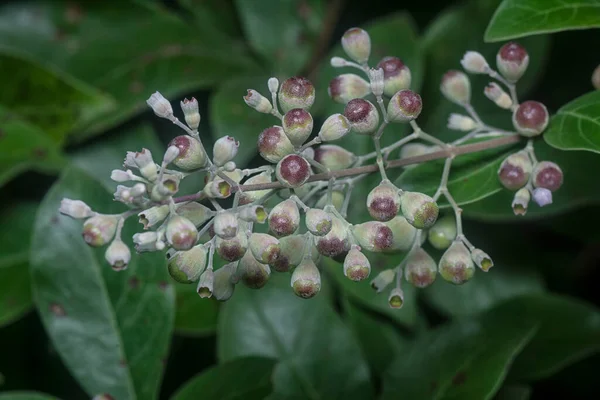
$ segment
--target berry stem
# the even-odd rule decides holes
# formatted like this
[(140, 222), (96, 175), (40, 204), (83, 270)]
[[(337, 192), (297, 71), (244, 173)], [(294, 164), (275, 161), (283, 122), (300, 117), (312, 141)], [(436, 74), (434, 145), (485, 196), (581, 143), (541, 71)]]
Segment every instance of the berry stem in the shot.
[(444, 149), (448, 149), (452, 147), (451, 146), (429, 134), (423, 131), (419, 126), (415, 120), (411, 120), (413, 121), (410, 121), (411, 126), (414, 130), (418, 137), (419, 138), (435, 145), (439, 146)]
[(517, 108), (519, 104), (518, 102), (518, 98), (516, 90), (516, 86), (514, 83), (510, 83), (494, 70), (490, 68), (488, 74), (491, 78), (495, 79), (500, 82), (508, 88), (513, 103), (511, 109), (513, 112)]

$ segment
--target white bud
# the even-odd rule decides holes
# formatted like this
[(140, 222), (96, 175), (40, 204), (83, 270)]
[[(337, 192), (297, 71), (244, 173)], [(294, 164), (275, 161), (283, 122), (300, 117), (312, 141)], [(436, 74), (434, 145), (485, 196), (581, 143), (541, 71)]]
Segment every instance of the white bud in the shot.
[(324, 142), (337, 140), (343, 137), (350, 132), (351, 128), (351, 124), (345, 116), (341, 114), (333, 114), (325, 120), (318, 135), (319, 138)]
[(59, 210), (60, 213), (71, 217), (77, 219), (81, 219), (90, 217), (95, 214), (87, 204), (82, 201), (78, 200), (73, 200), (66, 198), (62, 198), (61, 203)]
[(120, 238), (116, 238), (108, 247), (105, 253), (105, 258), (114, 270), (118, 271), (126, 269), (131, 259), (131, 253), (128, 247)]
[(452, 130), (469, 131), (473, 130), (477, 125), (475, 121), (469, 117), (460, 114), (452, 113), (449, 117), (447, 127)]
[(371, 287), (379, 293), (385, 289), (394, 279), (395, 275), (395, 271), (391, 269), (386, 269), (378, 274), (371, 282)]
[(461, 61), (463, 68), (469, 72), (477, 74), (486, 74), (489, 70), (489, 66), (483, 55), (478, 52), (474, 51), (467, 51), (463, 57)]
[(216, 141), (213, 148), (213, 161), (216, 166), (221, 166), (228, 162), (234, 158), (238, 151), (239, 146), (239, 142), (234, 138), (230, 136), (223, 136)]
[(342, 67), (346, 66), (348, 62), (344, 58), (340, 57), (332, 57), (330, 61), (332, 67)]
[(124, 203), (128, 203), (130, 202), (132, 198), (130, 190), (130, 188), (126, 186), (122, 185), (118, 185), (114, 194), (114, 200), (117, 201)]
[(165, 246), (160, 247), (159, 243), (162, 243), (157, 232), (152, 231), (150, 232), (143, 232), (134, 234), (132, 238), (137, 252), (147, 252), (161, 250)]
[(484, 92), (485, 96), (492, 101), (501, 108), (506, 109), (510, 109), (513, 104), (511, 97), (495, 82), (491, 82), (485, 87)]
[(384, 89), (384, 73), (382, 68), (375, 69), (371, 68), (368, 73), (370, 81), (370, 86), (372, 93), (376, 96), (382, 96)]
[(133, 174), (131, 170), (124, 171), (116, 169), (111, 172), (111, 180), (112, 180), (116, 182), (124, 182), (128, 181), (133, 180), (135, 179), (135, 175)]
[(270, 113), (272, 109), (272, 106), (270, 102), (267, 98), (263, 96), (255, 90), (251, 89), (247, 89), (247, 95), (243, 97), (244, 100), (247, 105), (262, 113)]
[(154, 226), (158, 223), (164, 220), (169, 214), (169, 205), (162, 205), (160, 206), (155, 206), (143, 211), (138, 214), (139, 218), (139, 222), (144, 225), (144, 229), (148, 229)]
[(198, 128), (201, 118), (199, 111), (198, 103), (196, 99), (192, 97), (191, 100), (185, 99), (179, 103), (184, 114), (184, 117), (187, 124), (191, 129), (195, 130)]
[(545, 188), (536, 188), (533, 192), (533, 197), (534, 201), (539, 205), (537, 206), (543, 207), (547, 205), (552, 204), (552, 192), (549, 190)]
[(139, 197), (145, 194), (146, 192), (146, 185), (142, 183), (137, 183), (137, 184), (130, 188), (130, 195), (135, 198)]
[(173, 114), (173, 110), (171, 105), (169, 101), (161, 94), (157, 91), (148, 98), (146, 102), (152, 109), (157, 116), (164, 118), (170, 118)]
[(179, 153), (180, 152), (178, 147), (176, 146), (169, 146), (164, 155), (163, 160), (163, 164), (167, 165), (171, 163), (178, 157)]
[(279, 82), (277, 78), (273, 77), (270, 77), (268, 81), (268, 88), (271, 93), (277, 93), (279, 85)]

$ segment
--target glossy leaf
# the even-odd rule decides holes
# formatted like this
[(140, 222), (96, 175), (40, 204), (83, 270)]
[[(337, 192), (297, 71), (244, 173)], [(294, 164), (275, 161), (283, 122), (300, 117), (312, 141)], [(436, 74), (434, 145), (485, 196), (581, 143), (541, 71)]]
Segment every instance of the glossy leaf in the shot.
[(259, 2), (242, 0), (235, 0), (237, 10), (246, 36), (252, 48), (263, 57), (265, 65), (274, 73), (284, 79), (297, 73), (311, 57), (322, 27), (325, 2), (318, 0), (264, 0)]
[(13, 391), (15, 392), (10, 392), (0, 393), (0, 400), (60, 400), (53, 396), (37, 392)]
[[(44, 198), (38, 213), (32, 245), (32, 271), (34, 299), (46, 330), (54, 346), (74, 376), (90, 396), (99, 393), (110, 393), (114, 398), (151, 399), (156, 397), (162, 374), (163, 361), (166, 357), (173, 324), (174, 306), (173, 288), (168, 284), (164, 256), (160, 254), (134, 254), (127, 270), (116, 273), (104, 261), (105, 248), (93, 249), (87, 246), (81, 238), (82, 223), (59, 215), (57, 211), (62, 197), (82, 199), (94, 209), (107, 213), (124, 210), (115, 204), (110, 193), (97, 181), (75, 167), (69, 167)], [(136, 221), (128, 221), (123, 232), (123, 240), (131, 246), (131, 236), (138, 228)]]
[(523, 351), (515, 360), (510, 373), (510, 379), (522, 381), (546, 378), (568, 365), (580, 360), (585, 357), (600, 351), (600, 310), (578, 300), (553, 295), (537, 296), (532, 295), (512, 300), (501, 306), (501, 310), (512, 313), (516, 318), (536, 322), (539, 326), (537, 333)]
[(549, 33), (575, 29), (584, 29), (600, 27), (600, 2), (596, 0), (503, 0), (493, 16), (485, 33), (485, 40), (489, 42), (511, 39), (531, 35)]
[(145, 101), (156, 90), (177, 101), (177, 96), (190, 90), (210, 86), (232, 75), (253, 67), (253, 62), (248, 59), (243, 48), (232, 43), (213, 31), (189, 24), (162, 8), (142, 6), (133, 2), (121, 2), (118, 7), (109, 7), (97, 2), (88, 2), (76, 4), (66, 1), (21, 2), (0, 6), (0, 52), (20, 57), (38, 63), (46, 68), (70, 75), (109, 94), (116, 102), (116, 106), (73, 133), (72, 140), (82, 140), (91, 135), (102, 131), (147, 108)]
[(482, 316), (475, 318), (458, 320), (420, 337), (408, 351), (402, 354), (392, 363), (384, 376), (383, 399), (395, 399), (399, 398), (422, 399), (428, 398), (472, 400), (491, 399), (502, 383), (511, 363), (536, 332), (535, 322), (516, 318), (508, 312), (501, 313), (492, 310)]
[(189, 336), (202, 336), (214, 334), (217, 328), (217, 320), (219, 309), (218, 301), (212, 300), (201, 299), (196, 292), (194, 285), (175, 284), (176, 298), (175, 325), (175, 331), (179, 334)]
[(0, 105), (0, 186), (22, 172), (32, 169), (43, 173), (54, 173), (64, 166), (65, 160), (57, 144), (40, 128), (22, 119)]
[(564, 181), (562, 187), (553, 193), (553, 203), (544, 207), (539, 207), (532, 201), (525, 216), (515, 216), (511, 208), (514, 192), (503, 189), (496, 194), (479, 202), (464, 206), (464, 216), (488, 220), (513, 220), (534, 219), (557, 214), (587, 204), (597, 203), (600, 196), (600, 187), (594, 174), (588, 172), (596, 169), (599, 161), (598, 155), (587, 152), (569, 152), (558, 150), (549, 146), (544, 141), (537, 139), (535, 143), (535, 150), (538, 160), (548, 160), (557, 163), (563, 171)]
[(289, 274), (278, 274), (271, 275), (269, 283), (262, 290), (251, 290), (240, 285), (231, 299), (225, 303), (220, 314), (218, 337), (218, 356), (221, 362), (252, 355), (276, 358), (279, 362), (273, 374), (274, 390), (277, 398), (367, 399), (372, 394), (367, 365), (356, 342), (348, 328), (340, 321), (322, 293), (309, 300), (300, 299), (294, 295), (290, 287)]
[(256, 357), (246, 357), (233, 360), (208, 369), (188, 381), (172, 396), (170, 400), (195, 400), (200, 396), (206, 400), (261, 400), (271, 393), (273, 384), (271, 378), (276, 361), (270, 358)]
[[(552, 117), (547, 130), (544, 134), (545, 141), (552, 146), (562, 150), (586, 150), (600, 153), (600, 91), (596, 90), (580, 97), (560, 108), (556, 114)], [(599, 13), (600, 11), (600, 1), (599, 3)]]
[(494, 399), (495, 400), (527, 400), (530, 398), (532, 390), (531, 387), (522, 385), (507, 385), (502, 387)]
[(210, 99), (210, 116), (212, 128), (212, 135), (214, 139), (227, 135), (235, 137), (241, 143), (235, 158), (236, 164), (243, 168), (258, 153), (257, 146), (258, 135), (265, 129), (274, 125), (282, 125), (274, 115), (260, 113), (246, 105), (243, 99), (249, 89), (254, 89), (270, 100), (271, 96), (267, 87), (268, 76), (254, 77), (235, 78), (222, 85), (216, 93)]

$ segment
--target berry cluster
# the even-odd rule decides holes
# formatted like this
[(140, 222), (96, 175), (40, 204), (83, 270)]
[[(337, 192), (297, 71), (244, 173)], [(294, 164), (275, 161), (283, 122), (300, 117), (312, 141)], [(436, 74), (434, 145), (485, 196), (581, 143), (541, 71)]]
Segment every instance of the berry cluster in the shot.
[[(419, 288), (430, 285), (438, 274), (453, 284), (462, 284), (472, 277), (476, 266), (486, 272), (494, 265), (490, 257), (468, 241), (462, 230), (461, 211), (447, 187), (451, 166), (462, 142), (496, 136), (524, 136), (529, 138), (526, 148), (506, 158), (498, 174), (504, 187), (518, 191), (512, 206), (516, 214), (524, 214), (531, 194), (540, 207), (551, 202), (551, 192), (561, 187), (563, 173), (555, 163), (536, 161), (531, 138), (540, 134), (548, 123), (548, 112), (541, 103), (530, 101), (518, 104), (514, 83), (524, 74), (529, 60), (526, 50), (513, 42), (501, 48), (496, 59), (499, 73), (490, 68), (481, 53), (467, 52), (461, 63), (468, 72), (488, 75), (508, 87), (509, 95), (495, 82), (485, 89), (486, 96), (501, 108), (511, 110), (516, 133), (503, 131), (483, 123), (471, 105), (471, 87), (467, 74), (451, 70), (443, 76), (440, 88), (445, 97), (464, 108), (468, 115), (451, 114), (448, 127), (468, 133), (448, 144), (423, 131), (416, 122), (423, 106), (421, 96), (411, 90), (411, 70), (397, 57), (384, 57), (374, 69), (368, 66), (371, 48), (368, 32), (354, 27), (342, 36), (342, 46), (350, 60), (335, 56), (331, 61), (333, 67), (352, 67), (364, 73), (367, 79), (352, 73), (339, 74), (329, 85), (329, 95), (334, 101), (345, 104), (344, 113), (328, 116), (314, 135), (315, 122), (309, 110), (315, 101), (315, 88), (307, 78), (293, 76), (280, 84), (276, 77), (268, 80), (269, 99), (251, 88), (244, 97), (246, 104), (259, 112), (273, 115), (279, 123), (260, 132), (257, 141), (258, 152), (269, 164), (253, 169), (240, 169), (234, 161), (240, 143), (229, 135), (216, 140), (210, 158), (198, 134), (200, 116), (196, 99), (181, 101), (185, 124), (175, 116), (170, 102), (157, 92), (146, 101), (157, 116), (170, 120), (187, 133), (172, 140), (158, 165), (148, 149), (127, 153), (122, 170), (113, 170), (111, 178), (118, 182), (134, 181), (132, 186), (118, 185), (114, 198), (131, 208), (118, 215), (101, 215), (79, 200), (63, 199), (59, 212), (83, 220), (83, 238), (88, 245), (96, 247), (107, 245), (106, 259), (115, 270), (125, 269), (132, 255), (120, 236), (125, 219), (136, 214), (145, 231), (133, 235), (136, 252), (167, 251), (169, 274), (180, 283), (197, 282), (198, 296), (229, 300), (238, 281), (253, 289), (266, 285), (272, 270), (291, 273), (290, 283), (295, 294), (305, 299), (315, 296), (321, 289), (319, 258), (329, 257), (342, 262), (344, 275), (355, 282), (369, 278), (372, 266), (364, 252), (408, 252), (401, 264), (380, 272), (370, 283), (379, 293), (395, 281), (388, 298), (390, 307), (399, 308), (403, 305), (402, 278)], [(438, 190), (432, 197), (422, 193), (404, 191), (387, 178), (388, 155), (399, 148), (401, 159), (441, 150), (446, 161)], [(374, 158), (382, 180), (366, 197), (366, 207), (373, 220), (353, 224), (346, 219), (353, 186), (366, 175), (359, 167)], [(331, 143), (349, 134), (369, 135), (376, 151), (360, 156)], [(383, 149), (379, 143), (387, 124), (409, 123), (414, 132)], [(204, 187), (197, 193), (176, 197), (181, 180), (195, 173), (206, 173)], [(438, 219), (438, 198), (445, 196), (455, 213)], [(431, 246), (444, 252), (438, 264), (421, 246), (428, 237)], [(229, 264), (215, 269), (214, 253)], [(270, 234), (254, 229), (265, 223)], [(233, 196), (227, 207), (219, 200)]]

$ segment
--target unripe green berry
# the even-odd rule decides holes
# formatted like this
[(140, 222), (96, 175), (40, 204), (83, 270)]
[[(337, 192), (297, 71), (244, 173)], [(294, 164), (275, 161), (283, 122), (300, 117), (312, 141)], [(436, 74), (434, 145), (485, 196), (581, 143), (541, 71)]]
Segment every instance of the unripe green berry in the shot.
[(334, 145), (329, 145), (322, 145), (315, 149), (314, 154), (314, 160), (318, 162), (333, 171), (345, 169), (350, 167), (355, 163), (357, 159), (356, 155), (340, 146)]
[(311, 134), (313, 129), (313, 118), (309, 112), (300, 108), (296, 108), (289, 111), (283, 116), (282, 123), (284, 131), (291, 143), (297, 147), (301, 146)]
[(563, 180), (563, 173), (560, 167), (555, 163), (548, 161), (542, 161), (537, 163), (533, 169), (532, 175), (532, 179), (534, 187), (547, 189), (553, 192), (557, 190), (562, 186)]
[(197, 238), (197, 230), (195, 225), (188, 219), (177, 215), (172, 215), (167, 224), (165, 236), (169, 244), (176, 250), (189, 250), (195, 245)]
[(350, 250), (344, 259), (343, 268), (344, 275), (353, 281), (361, 281), (368, 278), (370, 274), (371, 268), (370, 262), (364, 254), (360, 251), (360, 247), (354, 245)]
[(398, 91), (409, 88), (411, 83), (411, 73), (409, 68), (399, 59), (395, 57), (388, 56), (383, 58), (376, 66), (383, 69), (384, 77), (384, 95), (391, 97)]
[(118, 217), (107, 215), (97, 215), (87, 219), (84, 223), (82, 235), (85, 242), (92, 247), (100, 247), (106, 244), (114, 237), (118, 222)]
[(283, 128), (279, 126), (273, 126), (264, 130), (263, 130), (259, 136), (257, 145), (260, 155), (266, 160), (273, 163), (280, 161), (286, 155), (293, 153), (294, 149)]
[(330, 232), (333, 224), (331, 215), (324, 211), (320, 209), (315, 208), (311, 208), (306, 212), (305, 221), (306, 226), (308, 230), (312, 234), (316, 236), (324, 236)]
[(330, 231), (324, 236), (314, 238), (315, 245), (319, 253), (327, 257), (331, 257), (331, 258), (339, 256), (348, 252), (350, 248), (349, 237), (348, 238), (349, 233), (343, 222), (338, 217), (332, 217), (332, 226)]
[(391, 308), (398, 309), (402, 308), (402, 307), (404, 303), (404, 294), (401, 288), (395, 287), (397, 288), (392, 289), (388, 298), (388, 303)]
[(206, 266), (206, 258), (207, 254), (206, 250), (202, 244), (199, 244), (186, 251), (176, 251), (168, 260), (168, 272), (175, 281), (188, 284), (197, 281), (204, 270)]
[(328, 89), (328, 94), (335, 102), (345, 104), (356, 98), (362, 98), (370, 93), (370, 86), (368, 82), (356, 74), (349, 73), (347, 74), (343, 74), (336, 77), (330, 82)]
[(391, 220), (383, 223), (391, 229), (393, 236), (392, 246), (385, 252), (407, 252), (412, 246), (417, 233), (417, 229), (409, 223), (404, 216), (398, 215)]
[(470, 104), (471, 92), (470, 81), (467, 75), (460, 71), (451, 70), (444, 75), (441, 82), (440, 89), (443, 95), (450, 101), (460, 105)]
[(303, 77), (292, 77), (285, 80), (281, 85), (278, 95), (279, 102), (284, 112), (287, 112), (295, 108), (301, 108), (306, 110), (310, 108), (314, 102), (315, 96), (315, 90), (313, 84), (307, 79)]
[(277, 260), (280, 252), (280, 245), (278, 240), (274, 237), (270, 235), (262, 233), (252, 233), (249, 239), (249, 247), (251, 252), (255, 259), (261, 263), (269, 264)]
[(420, 95), (408, 89), (404, 89), (395, 93), (390, 100), (387, 107), (388, 119), (393, 122), (409, 122), (417, 118), (421, 113), (423, 104)]
[(517, 109), (513, 112), (512, 121), (515, 128), (522, 136), (529, 137), (533, 137), (541, 134), (546, 128), (549, 122), (549, 114), (546, 107), (542, 103), (535, 101), (525, 101), (519, 105)]
[(268, 223), (270, 229), (276, 237), (288, 236), (292, 234), (298, 229), (300, 221), (300, 214), (297, 203), (292, 200), (285, 200), (274, 207), (269, 214)]
[(419, 247), (419, 248), (410, 253), (405, 262), (404, 271), (405, 279), (414, 286), (420, 288), (424, 288), (432, 284), (435, 280), (437, 273), (437, 266), (435, 261), (426, 251)]
[(351, 128), (351, 123), (344, 115), (340, 114), (333, 114), (326, 119), (321, 128), (318, 135), (319, 139), (323, 142), (332, 141), (337, 140), (343, 137), (350, 132)]
[(494, 264), (490, 256), (486, 253), (480, 249), (472, 249), (471, 256), (473, 261), (482, 271), (487, 272), (494, 266)]
[(309, 162), (301, 156), (294, 154), (290, 154), (280, 160), (276, 167), (276, 177), (280, 183), (287, 187), (292, 188), (298, 187), (302, 185), (309, 179), (312, 174), (312, 171)]
[(498, 171), (498, 175), (501, 183), (504, 187), (510, 190), (516, 190), (525, 186), (529, 179), (533, 166), (527, 152), (523, 151), (519, 151), (519, 152), (509, 155), (502, 163)]
[(516, 82), (525, 72), (529, 63), (529, 56), (524, 47), (514, 42), (509, 42), (500, 48), (497, 54), (496, 60), (498, 69), (503, 76), (510, 82)]
[(187, 135), (182, 135), (174, 138), (167, 146), (176, 146), (179, 150), (179, 155), (174, 159), (173, 164), (179, 168), (186, 170), (195, 170), (204, 167), (207, 161), (206, 155), (202, 148), (201, 144), (198, 140)]
[(363, 29), (355, 27), (347, 30), (342, 37), (341, 42), (345, 53), (353, 60), (360, 64), (363, 64), (367, 62), (369, 58), (371, 50), (371, 42), (369, 34)]
[(398, 188), (397, 188), (389, 182), (382, 182), (372, 190), (367, 197), (366, 205), (371, 217), (378, 221), (390, 221), (397, 215), (400, 209), (401, 198), (400, 197)]
[(234, 292), (235, 284), (237, 281), (236, 270), (237, 272), (237, 263), (229, 263), (214, 271), (213, 297), (219, 301), (226, 301), (230, 299)]
[(379, 125), (379, 113), (372, 103), (363, 99), (354, 99), (347, 103), (344, 111), (344, 115), (350, 123), (353, 131), (359, 134), (373, 134)]
[(401, 198), (401, 206), (402, 214), (411, 225), (418, 229), (430, 228), (436, 221), (438, 216), (439, 210), (437, 203), (429, 196), (422, 193), (414, 192), (404, 192)]
[(260, 289), (267, 283), (271, 272), (269, 266), (260, 262), (249, 252), (247, 252), (239, 263), (237, 274), (239, 278), (244, 284), (246, 286), (253, 289)]
[(464, 283), (473, 277), (474, 273), (474, 264), (469, 251), (462, 241), (454, 241), (442, 256), (439, 263), (439, 272), (443, 279), (454, 284), (459, 285)]
[(321, 286), (321, 280), (320, 273), (314, 262), (309, 258), (304, 258), (303, 260), (294, 270), (291, 277), (291, 286), (295, 294), (300, 297), (306, 299), (314, 297), (320, 290)]
[(383, 223), (378, 221), (371, 221), (353, 226), (353, 233), (355, 238), (361, 247), (368, 251), (377, 252), (388, 250), (393, 246), (393, 233), (391, 229)]
[(131, 259), (131, 253), (129, 247), (119, 238), (115, 238), (108, 247), (105, 253), (105, 258), (114, 271), (118, 271), (125, 270), (127, 267)]
[(456, 221), (454, 217), (449, 215), (439, 219), (429, 230), (428, 233), (428, 239), (430, 244), (435, 248), (439, 250), (444, 250), (448, 248), (452, 243), (455, 240), (457, 232), (456, 227)]

